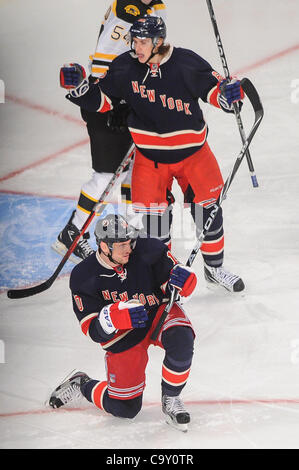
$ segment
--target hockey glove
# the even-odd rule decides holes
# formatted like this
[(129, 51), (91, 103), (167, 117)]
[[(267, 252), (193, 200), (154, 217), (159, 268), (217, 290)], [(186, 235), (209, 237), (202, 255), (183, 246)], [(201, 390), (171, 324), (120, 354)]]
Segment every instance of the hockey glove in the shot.
[(230, 109), (232, 107), (232, 103), (242, 100), (244, 97), (244, 92), (240, 84), (240, 80), (235, 78), (231, 79), (226, 79), (221, 81), (219, 85), (219, 89), (220, 93), (219, 100), (220, 103), (224, 108), (227, 107)]
[(73, 89), (78, 87), (86, 77), (86, 73), (84, 67), (83, 68), (80, 64), (74, 63), (67, 63), (69, 64), (64, 64), (64, 65), (60, 70), (60, 85), (62, 88), (69, 89)]
[(127, 118), (129, 113), (129, 108), (127, 104), (125, 103), (120, 103), (122, 104), (115, 105), (111, 111), (107, 112), (107, 124), (111, 131), (118, 133), (123, 133), (128, 132), (127, 122)]
[(197, 283), (197, 279), (195, 273), (188, 267), (178, 264), (173, 267), (171, 271), (170, 276), (168, 283), (170, 290), (176, 287), (181, 297), (187, 297), (192, 294), (195, 288)]
[(129, 300), (131, 301), (125, 302), (120, 301), (114, 304), (110, 304), (104, 307), (99, 314), (98, 317), (99, 322), (105, 333), (109, 334), (113, 333), (117, 329), (121, 329), (144, 328), (148, 319), (148, 315), (146, 310), (142, 304), (134, 300)]

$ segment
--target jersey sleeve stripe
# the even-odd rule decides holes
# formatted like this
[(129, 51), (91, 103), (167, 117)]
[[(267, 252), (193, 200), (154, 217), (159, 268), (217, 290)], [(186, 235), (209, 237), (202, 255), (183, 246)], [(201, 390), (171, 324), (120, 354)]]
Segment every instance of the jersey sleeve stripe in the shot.
[(91, 71), (93, 76), (96, 77), (101, 78), (109, 69), (109, 67), (103, 68), (105, 67), (92, 67)]
[(162, 4), (157, 4), (152, 6), (154, 7), (151, 7), (155, 10), (165, 10), (166, 8), (166, 6), (165, 5), (161, 3)]
[(112, 103), (109, 97), (106, 95), (101, 91), (101, 102), (100, 106), (97, 111), (103, 113), (108, 111), (112, 109), (113, 108)]
[(95, 54), (93, 56), (94, 59), (104, 59), (109, 61), (113, 61), (117, 56), (116, 54), (108, 54), (97, 52), (95, 52)]
[(92, 65), (95, 66), (101, 66), (110, 67), (111, 63), (112, 62), (101, 60), (93, 60)]
[(93, 314), (88, 315), (81, 320), (80, 324), (82, 332), (87, 336), (89, 336), (89, 328), (90, 324), (94, 318), (96, 318), (98, 314), (97, 313), (93, 313)]
[(207, 102), (212, 105), (218, 108), (220, 108), (219, 101), (218, 103), (219, 89), (219, 84), (218, 84), (210, 90), (207, 96)]

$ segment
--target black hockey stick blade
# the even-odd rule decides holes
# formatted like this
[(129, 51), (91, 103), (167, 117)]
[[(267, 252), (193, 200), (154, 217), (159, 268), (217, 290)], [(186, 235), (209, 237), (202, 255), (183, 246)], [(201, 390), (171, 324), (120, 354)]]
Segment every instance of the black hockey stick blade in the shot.
[(80, 233), (74, 240), (72, 244), (63, 257), (53, 274), (45, 281), (40, 284), (31, 287), (27, 287), (22, 289), (11, 289), (7, 291), (8, 298), (13, 299), (18, 299), (27, 297), (35, 295), (44, 291), (50, 288), (63, 268), (77, 244), (82, 235), (95, 216), (95, 211), (93, 210), (84, 224)]
[(260, 121), (262, 118), (264, 114), (263, 106), (260, 99), (259, 95), (256, 89), (252, 83), (248, 78), (243, 78), (241, 81), (241, 85), (244, 91), (250, 101), (254, 111), (255, 115), (255, 121)]
[(92, 221), (95, 215), (100, 215), (104, 209), (104, 201), (109, 192), (123, 171), (126, 166), (130, 161), (134, 153), (135, 145), (132, 144), (123, 160), (108, 184), (97, 203), (95, 204), (93, 209), (82, 227), (80, 232), (74, 240), (54, 272), (47, 280), (37, 285), (20, 289), (11, 289), (6, 292), (9, 299), (19, 299), (35, 295), (44, 291), (50, 288), (54, 282), (74, 250), (79, 240)]
[(55, 271), (47, 280), (40, 284), (34, 286), (21, 289), (11, 289), (7, 291), (8, 298), (13, 299), (19, 299), (35, 295), (44, 291), (50, 288), (56, 279), (59, 273), (69, 258), (70, 254), (68, 250), (59, 264)]

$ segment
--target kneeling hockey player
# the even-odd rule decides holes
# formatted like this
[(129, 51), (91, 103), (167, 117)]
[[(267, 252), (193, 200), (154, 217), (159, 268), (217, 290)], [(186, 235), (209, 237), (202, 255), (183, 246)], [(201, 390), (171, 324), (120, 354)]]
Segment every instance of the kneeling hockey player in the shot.
[(195, 273), (177, 261), (164, 243), (157, 239), (137, 237), (136, 230), (128, 224), (122, 216), (110, 214), (96, 223), (95, 232), (98, 250), (75, 267), (71, 273), (70, 284), (74, 310), (83, 332), (106, 351), (105, 359), (107, 378), (100, 380), (92, 379), (82, 372), (73, 372), (55, 389), (50, 398), (49, 403), (53, 408), (58, 408), (83, 395), (89, 401), (93, 403), (99, 408), (117, 417), (134, 418), (141, 409), (146, 380), (145, 371), (148, 360), (148, 348), (152, 344), (166, 350), (162, 368), (162, 408), (168, 423), (185, 432), (190, 418), (179, 395), (186, 384), (190, 371), (193, 353), (194, 333), (191, 323), (181, 306), (175, 303), (169, 313), (156, 341), (151, 341), (151, 335), (167, 303), (171, 291), (175, 288), (182, 297), (188, 297), (194, 291), (197, 281)]

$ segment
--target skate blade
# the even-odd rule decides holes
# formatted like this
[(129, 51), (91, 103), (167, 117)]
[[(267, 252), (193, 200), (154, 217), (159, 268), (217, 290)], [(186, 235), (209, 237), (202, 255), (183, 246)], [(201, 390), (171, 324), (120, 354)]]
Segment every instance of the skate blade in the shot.
[[(52, 249), (57, 253), (63, 257), (66, 253), (68, 251), (64, 244), (62, 243), (58, 240), (56, 240), (51, 246)], [(75, 264), (79, 264), (82, 260), (82, 259), (76, 256), (72, 253), (69, 257), (69, 261), (73, 262)]]
[(206, 285), (207, 289), (214, 293), (216, 292), (223, 291), (223, 290), (230, 293), (232, 293), (234, 292), (228, 289), (224, 286), (220, 284), (209, 281), (206, 281)]
[(186, 432), (188, 431), (188, 424), (186, 423), (182, 424), (174, 422), (171, 418), (170, 416), (166, 415), (166, 423), (175, 429), (185, 433)]
[(211, 292), (216, 295), (218, 294), (221, 295), (224, 291), (229, 294), (230, 294), (235, 297), (242, 297), (242, 298), (246, 296), (246, 290), (239, 291), (235, 291), (228, 289), (224, 286), (220, 284), (211, 282), (212, 281), (206, 281), (206, 288)]
[(71, 377), (76, 373), (81, 371), (77, 370), (79, 369), (73, 369), (68, 375), (63, 378), (57, 386), (52, 392), (45, 402), (44, 403), (45, 406), (51, 408), (51, 409), (55, 409), (49, 403), (52, 396), (61, 386), (63, 384)]

